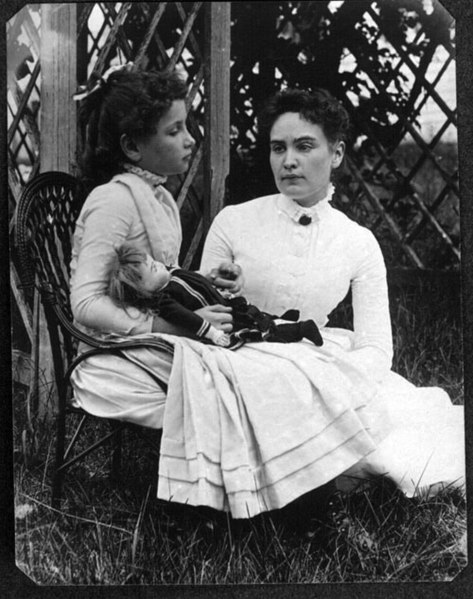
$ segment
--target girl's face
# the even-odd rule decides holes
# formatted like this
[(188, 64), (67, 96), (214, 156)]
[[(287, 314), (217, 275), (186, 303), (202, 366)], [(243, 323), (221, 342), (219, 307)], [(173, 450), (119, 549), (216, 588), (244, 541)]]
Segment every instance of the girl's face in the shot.
[(322, 127), (304, 120), (299, 113), (288, 112), (281, 115), (274, 123), (270, 133), (270, 162), (276, 185), (279, 191), (304, 206), (312, 206), (325, 197), (327, 193), (332, 169), (337, 168), (342, 162), (345, 146), (343, 142), (330, 143), (324, 133)]
[(144, 295), (151, 296), (165, 287), (171, 278), (170, 274), (163, 263), (156, 261), (149, 255), (147, 255), (146, 261), (140, 264), (139, 270), (141, 278), (138, 282), (134, 284), (135, 288)]
[(186, 124), (187, 114), (184, 100), (175, 100), (170, 107), (159, 120), (156, 126), (156, 132), (144, 141), (134, 142), (138, 151), (136, 157), (133, 161), (136, 165), (155, 174), (168, 176), (185, 172), (188, 168), (195, 141), (187, 130)]

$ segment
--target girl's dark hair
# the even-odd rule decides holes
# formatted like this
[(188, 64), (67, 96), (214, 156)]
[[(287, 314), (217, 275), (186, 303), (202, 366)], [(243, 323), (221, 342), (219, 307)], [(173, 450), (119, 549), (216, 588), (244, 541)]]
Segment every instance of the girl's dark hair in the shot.
[(106, 81), (101, 81), (98, 89), (82, 100), (79, 110), (81, 129), (84, 135), (82, 156), (80, 162), (81, 177), (84, 185), (88, 190), (111, 179), (115, 175), (123, 170), (123, 163), (127, 160), (121, 148), (120, 139), (124, 133), (135, 141), (143, 141), (156, 132), (156, 124), (175, 100), (182, 100), (186, 98), (188, 87), (176, 72), (145, 72), (134, 67), (121, 69), (111, 73)]
[(338, 141), (347, 141), (350, 125), (349, 116), (347, 111), (340, 102), (324, 89), (316, 89), (312, 91), (308, 91), (297, 89), (288, 89), (277, 93), (269, 99), (258, 119), (258, 130), (264, 142), (268, 142), (271, 130), (276, 120), (283, 114), (290, 112), (299, 113), (302, 118), (310, 123), (319, 125), (330, 143), (334, 143)]

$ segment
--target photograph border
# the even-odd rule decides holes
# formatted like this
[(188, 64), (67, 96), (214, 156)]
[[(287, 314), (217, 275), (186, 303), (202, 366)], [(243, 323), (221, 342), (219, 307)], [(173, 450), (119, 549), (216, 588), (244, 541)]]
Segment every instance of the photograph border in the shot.
[[(251, 598), (255, 597), (288, 598), (335, 597), (339, 599), (359, 597), (382, 597), (386, 599), (393, 597), (466, 597), (473, 586), (472, 564), (473, 560), (473, 501), (473, 480), (467, 475), (468, 537), (467, 545), (470, 558), (467, 568), (453, 581), (429, 583), (410, 582), (402, 583), (367, 583), (248, 585), (221, 586), (217, 585), (188, 586), (182, 585), (140, 586), (37, 586), (15, 566), (14, 512), (13, 507), (13, 464), (11, 390), (11, 343), (9, 287), (8, 175), (6, 135), (7, 119), (5, 110), (2, 122), (0, 142), (0, 175), (3, 194), (2, 203), (0, 250), (2, 257), (0, 272), (1, 297), (0, 306), (0, 337), (3, 341), (0, 353), (2, 360), (0, 428), (0, 597), (45, 597), (49, 599), (69, 597), (151, 597), (204, 597), (209, 599), (225, 597)], [(439, 0), (456, 20), (456, 61), (459, 174), (460, 179), (462, 319), (463, 329), (464, 385), (466, 431), (473, 431), (473, 408), (471, 400), (473, 396), (473, 4), (472, 0)], [(19, 10), (28, 3), (24, 0), (4, 0), (0, 5), (0, 83), (6, 103), (6, 22)], [(471, 472), (473, 456), (473, 434), (466, 434), (467, 472)], [(61, 3), (51, 0), (47, 3)]]

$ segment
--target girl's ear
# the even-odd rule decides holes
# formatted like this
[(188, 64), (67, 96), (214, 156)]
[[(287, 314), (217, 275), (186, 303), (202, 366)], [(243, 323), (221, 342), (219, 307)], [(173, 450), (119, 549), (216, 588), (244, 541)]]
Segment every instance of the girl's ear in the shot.
[(120, 145), (122, 150), (125, 155), (130, 161), (134, 163), (138, 162), (141, 158), (141, 153), (136, 143), (126, 134), (122, 134), (120, 138)]

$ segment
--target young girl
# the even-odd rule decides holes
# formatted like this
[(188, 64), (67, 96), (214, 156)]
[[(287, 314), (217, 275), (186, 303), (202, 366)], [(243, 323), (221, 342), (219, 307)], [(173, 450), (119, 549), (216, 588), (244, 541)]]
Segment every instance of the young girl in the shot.
[[(224, 296), (201, 274), (177, 268), (167, 268), (162, 262), (156, 261), (148, 254), (129, 244), (125, 244), (117, 249), (116, 261), (113, 265), (110, 276), (109, 294), (118, 306), (126, 309), (131, 306), (158, 314), (169, 322), (182, 327), (195, 336), (208, 339), (214, 344), (225, 347), (239, 345), (245, 340), (260, 341), (295, 342), (306, 338), (319, 346), (323, 344), (319, 330), (312, 320), (301, 322), (275, 324), (273, 316), (260, 311), (257, 307), (250, 304), (242, 297)], [(230, 306), (232, 310), (234, 328), (237, 332), (231, 336), (217, 329), (193, 310), (215, 303)], [(283, 314), (282, 319), (297, 319), (299, 313), (294, 310)], [(228, 274), (229, 278), (238, 274), (238, 267), (235, 264)]]
[[(91, 87), (77, 95), (84, 134), (84, 151), (81, 161), (81, 181), (89, 192), (77, 221), (74, 235), (71, 265), (71, 306), (77, 326), (97, 337), (110, 335), (129, 336), (155, 332), (182, 335), (182, 330), (155, 313), (130, 307), (126, 310), (112, 301), (108, 293), (110, 268), (116, 260), (116, 247), (128, 242), (167, 265), (177, 266), (182, 235), (179, 211), (174, 199), (164, 186), (168, 176), (184, 173), (189, 167), (195, 143), (187, 128), (186, 85), (175, 72), (144, 72), (129, 64), (118, 68), (112, 68)], [(162, 428), (165, 396), (135, 364), (111, 355), (90, 357), (74, 371), (72, 382), (77, 403), (87, 411), (98, 416), (122, 419), (155, 428)], [(169, 378), (173, 356), (160, 352), (141, 349), (128, 352), (133, 358), (165, 381)], [(196, 312), (218, 330), (228, 333), (232, 330), (231, 308), (221, 305), (210, 305)], [(221, 270), (217, 271), (216, 284), (235, 293), (241, 286), (241, 277), (229, 281)]]

